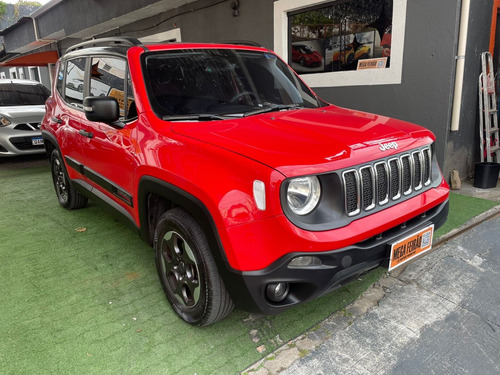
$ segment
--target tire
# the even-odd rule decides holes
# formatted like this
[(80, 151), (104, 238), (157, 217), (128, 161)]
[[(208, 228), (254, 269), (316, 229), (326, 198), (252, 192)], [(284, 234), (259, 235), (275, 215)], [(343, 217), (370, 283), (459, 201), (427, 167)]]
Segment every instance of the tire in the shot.
[(88, 198), (81, 195), (73, 188), (68, 177), (63, 160), (60, 153), (57, 149), (54, 149), (51, 154), (50, 160), (51, 166), (51, 172), (54, 186), (58, 200), (61, 206), (69, 210), (81, 208), (85, 207), (88, 202)]
[(219, 274), (214, 260), (211, 254), (205, 234), (197, 222), (186, 212), (179, 208), (174, 208), (163, 214), (157, 224), (154, 238), (155, 260), (160, 281), (166, 296), (176, 313), (187, 323), (199, 326), (207, 326), (224, 318), (233, 310), (234, 305), (227, 291)]
[(348, 66), (352, 64), (354, 60), (354, 54), (349, 54), (347, 58), (347, 62), (346, 65), (348, 65)]

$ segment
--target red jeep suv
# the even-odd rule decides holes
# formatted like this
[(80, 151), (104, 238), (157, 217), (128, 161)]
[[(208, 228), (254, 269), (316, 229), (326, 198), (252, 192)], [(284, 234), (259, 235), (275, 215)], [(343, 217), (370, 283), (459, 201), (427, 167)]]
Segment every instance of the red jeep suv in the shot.
[(431, 248), (433, 230), (443, 224), (448, 214), (448, 189), (435, 158), (433, 134), (424, 128), (398, 120), (333, 106), (320, 99), (278, 56), (268, 49), (245, 45), (179, 43), (144, 45), (132, 38), (104, 38), (73, 45), (59, 61), (51, 96), (46, 103), (46, 114), (41, 126), (44, 143), (50, 158), (52, 176), (59, 204), (68, 209), (84, 208), (89, 199), (108, 208), (137, 231), (142, 238), (153, 246), (159, 278), (165, 293), (175, 312), (188, 323), (205, 326), (226, 317), (235, 305), (245, 310), (274, 314), (338, 288), (359, 275), (381, 265), (392, 269)]

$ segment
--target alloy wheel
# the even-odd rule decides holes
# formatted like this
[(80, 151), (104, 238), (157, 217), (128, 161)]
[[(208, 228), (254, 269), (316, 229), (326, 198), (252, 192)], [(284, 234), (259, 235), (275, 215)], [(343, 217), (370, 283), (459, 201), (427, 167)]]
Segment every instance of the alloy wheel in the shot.
[(163, 276), (173, 294), (179, 303), (185, 307), (190, 308), (195, 307), (200, 298), (200, 275), (198, 265), (195, 257), (189, 245), (180, 234), (174, 231), (168, 231), (161, 240), (161, 265)]

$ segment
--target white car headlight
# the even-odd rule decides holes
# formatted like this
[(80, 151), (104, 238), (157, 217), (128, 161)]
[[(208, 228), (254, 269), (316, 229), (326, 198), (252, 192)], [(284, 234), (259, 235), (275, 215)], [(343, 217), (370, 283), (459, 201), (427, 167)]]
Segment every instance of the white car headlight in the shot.
[(313, 211), (320, 199), (321, 195), (321, 188), (319, 180), (316, 176), (310, 176), (306, 177), (301, 177), (290, 180), (287, 191), (287, 202), (290, 209), (297, 215), (306, 215)]
[(11, 124), (11, 121), (7, 118), (1, 115), (0, 116), (0, 127), (3, 126), (7, 126)]

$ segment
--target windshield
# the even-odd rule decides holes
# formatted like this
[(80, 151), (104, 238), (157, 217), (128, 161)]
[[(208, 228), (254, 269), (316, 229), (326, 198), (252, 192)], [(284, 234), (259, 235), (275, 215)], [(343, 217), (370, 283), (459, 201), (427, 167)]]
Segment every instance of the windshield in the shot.
[(35, 85), (12, 83), (8, 83), (4, 84), (0, 84), (0, 106), (12, 106), (35, 105), (44, 105), (51, 92), (42, 85)]
[(322, 105), (315, 96), (290, 69), (290, 68), (272, 53), (226, 49), (197, 49), (193, 50), (177, 50), (147, 55), (144, 61), (150, 100), (156, 114), (161, 117), (207, 114), (228, 115), (244, 115), (248, 113), (256, 114), (267, 108), (281, 110), (288, 106), (292, 108), (300, 107), (315, 108)]

